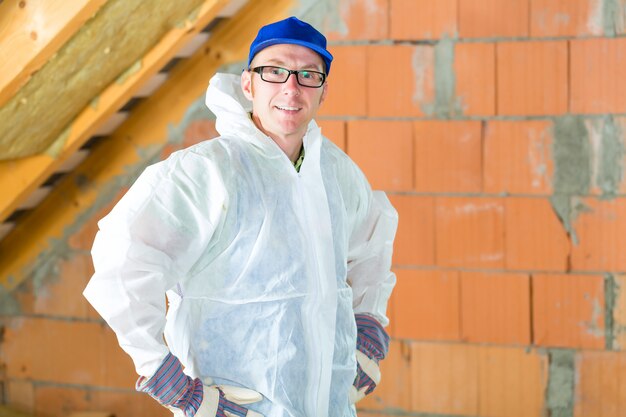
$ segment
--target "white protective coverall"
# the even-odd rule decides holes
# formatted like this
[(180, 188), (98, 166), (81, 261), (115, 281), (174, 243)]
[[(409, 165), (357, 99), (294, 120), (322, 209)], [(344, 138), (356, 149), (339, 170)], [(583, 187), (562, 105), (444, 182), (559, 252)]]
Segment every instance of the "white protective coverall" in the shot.
[[(242, 94), (238, 75), (218, 74), (211, 79), (205, 103), (217, 117), (216, 126), (221, 136), (172, 154), (168, 159), (148, 167), (113, 210), (100, 221), (92, 252), (96, 272), (83, 293), (116, 333), (121, 347), (132, 357), (138, 374), (148, 377), (154, 373), (170, 350), (182, 362), (188, 375), (201, 378), (205, 384), (229, 384), (259, 391), (265, 398), (249, 407), (269, 417), (345, 417), (355, 415), (354, 407), (348, 403), (348, 391), (355, 377), (355, 313), (368, 313), (387, 326), (386, 307), (396, 276), (390, 271), (393, 240), (398, 216), (383, 192), (372, 192), (362, 172), (340, 149), (322, 135), (315, 121), (311, 121), (304, 139), (305, 157), (299, 174), (283, 151), (250, 120), (251, 103)], [(167, 318), (164, 293), (169, 299)]]

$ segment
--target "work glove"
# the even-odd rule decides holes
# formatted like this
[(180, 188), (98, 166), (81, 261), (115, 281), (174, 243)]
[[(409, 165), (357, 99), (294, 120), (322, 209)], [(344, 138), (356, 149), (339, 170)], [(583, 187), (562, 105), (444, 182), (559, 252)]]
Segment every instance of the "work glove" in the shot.
[(357, 374), (349, 393), (350, 401), (353, 404), (359, 401), (372, 392), (380, 381), (381, 377), (381, 373), (379, 367), (379, 361), (385, 358), (389, 347), (389, 337), (379, 322), (372, 317), (365, 314), (356, 314), (355, 316), (357, 327), (357, 346), (356, 350), (357, 370)]
[(169, 353), (154, 375), (150, 378), (140, 377), (136, 384), (136, 389), (149, 394), (161, 404), (172, 411), (175, 417), (263, 417), (262, 415), (246, 408), (241, 405), (259, 401), (263, 398), (261, 394), (252, 390), (233, 386), (221, 385), (205, 386), (199, 378), (194, 379), (183, 373), (181, 363), (176, 357)]

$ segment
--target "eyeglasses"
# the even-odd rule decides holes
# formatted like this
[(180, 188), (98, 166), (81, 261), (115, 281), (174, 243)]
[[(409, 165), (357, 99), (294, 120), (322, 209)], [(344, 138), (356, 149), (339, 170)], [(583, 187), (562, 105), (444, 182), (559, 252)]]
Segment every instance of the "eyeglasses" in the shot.
[(250, 70), (259, 74), (262, 80), (271, 83), (286, 83), (291, 74), (296, 74), (296, 79), (298, 84), (305, 87), (318, 88), (323, 85), (326, 77), (326, 74), (320, 72), (308, 70), (291, 70), (280, 67), (272, 66), (258, 66), (260, 67), (251, 68)]

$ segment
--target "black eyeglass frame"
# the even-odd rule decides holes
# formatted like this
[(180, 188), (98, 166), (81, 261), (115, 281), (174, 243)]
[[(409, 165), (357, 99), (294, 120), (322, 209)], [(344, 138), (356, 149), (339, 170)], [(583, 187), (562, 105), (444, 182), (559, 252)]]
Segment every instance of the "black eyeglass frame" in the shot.
[[(327, 74), (318, 71), (310, 70), (292, 70), (285, 68), (277, 66), (267, 65), (263, 65), (252, 68), (249, 68), (249, 71), (255, 72), (260, 75), (261, 79), (266, 82), (279, 84), (286, 83), (291, 75), (294, 74), (297, 82), (299, 86), (310, 88), (321, 88), (324, 84), (326, 80)], [(264, 68), (274, 68), (283, 70), (289, 73), (284, 81), (276, 81), (266, 80), (263, 76), (263, 72), (262, 72)], [(322, 78), (320, 85), (316, 86), (306, 85), (301, 83), (298, 75), (303, 72), (307, 72), (312, 73), (319, 74)]]

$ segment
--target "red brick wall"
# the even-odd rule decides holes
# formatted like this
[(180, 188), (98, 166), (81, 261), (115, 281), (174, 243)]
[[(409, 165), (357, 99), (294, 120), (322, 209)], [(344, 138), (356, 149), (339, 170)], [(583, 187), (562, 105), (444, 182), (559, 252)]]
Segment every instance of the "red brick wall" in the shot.
[(626, 414), (626, 393), (620, 378), (626, 361), (624, 325), (626, 318), (625, 291), (620, 291), (626, 269), (626, 202), (623, 176), (626, 135), (626, 38), (624, 2), (576, 0), (393, 0), (359, 1), (340, 0), (340, 13), (349, 30), (330, 33), (332, 49), (336, 59), (329, 81), (330, 89), (320, 125), (332, 124), (332, 134), (345, 131), (345, 150), (363, 169), (373, 186), (387, 191), (400, 216), (393, 266), (399, 280), (390, 304), (392, 345), (390, 356), (383, 364), (383, 381), (376, 392), (360, 404), (361, 416), (374, 417), (397, 415), (523, 417), (552, 415), (585, 416), (614, 416)]
[[(621, 0), (340, 0), (339, 9), (348, 33), (328, 33), (335, 60), (330, 78), (330, 92), (319, 119), (322, 130), (358, 162), (375, 188), (386, 190), (401, 216), (393, 260), (398, 283), (390, 304), (391, 352), (382, 365), (384, 379), (375, 393), (359, 404), (362, 417), (406, 415), (489, 417), (538, 417), (550, 414), (577, 417), (622, 416), (626, 411), (626, 331), (626, 250), (626, 185), (622, 178), (626, 132), (626, 41), (623, 22), (607, 6), (625, 7)], [(94, 213), (82, 228), (60, 243), (60, 259), (37, 259), (40, 274), (10, 296), (17, 304), (16, 314), (1, 317), (0, 376), (6, 403), (41, 417), (62, 417), (76, 411), (111, 411), (119, 417), (166, 416), (170, 414), (145, 395), (134, 393), (135, 373), (130, 360), (118, 347), (114, 337), (80, 295), (92, 271), (89, 252), (98, 220), (111, 206)], [(187, 130), (188, 139), (213, 136), (211, 124), (194, 123)], [(163, 156), (180, 145), (166, 147)]]

